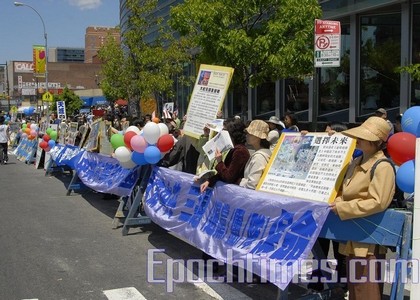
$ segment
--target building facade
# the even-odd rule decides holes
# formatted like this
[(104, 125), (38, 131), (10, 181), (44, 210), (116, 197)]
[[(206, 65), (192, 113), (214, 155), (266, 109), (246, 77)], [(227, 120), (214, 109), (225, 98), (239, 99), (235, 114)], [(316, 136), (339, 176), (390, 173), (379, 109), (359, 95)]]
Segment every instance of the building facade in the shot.
[(50, 47), (48, 50), (48, 58), (49, 62), (84, 62), (84, 56), (85, 48), (81, 48), (57, 47), (53, 48)]
[(120, 42), (120, 31), (118, 27), (107, 27), (95, 26), (91, 26), (86, 29), (85, 40), (84, 59), (85, 57), (84, 63), (98, 63), (98, 59), (96, 58), (98, 50), (103, 46), (108, 37), (114, 38), (115, 41)]
[[(266, 83), (249, 91), (248, 104), (246, 108), (241, 107), (240, 100), (235, 92), (230, 93), (224, 104), (224, 115), (242, 115), (245, 119), (266, 118), (272, 115), (282, 116), (288, 111), (294, 112), (300, 121), (307, 122), (339, 121), (354, 123), (360, 122), (367, 118), (378, 108), (386, 108), (390, 120), (394, 119), (396, 114), (402, 113), (411, 106), (420, 104), (420, 82), (413, 82), (408, 74), (399, 72), (398, 67), (420, 62), (420, 0), (347, 0), (343, 1), (331, 0), (320, 0), (324, 20), (335, 20), (341, 22), (341, 67), (314, 68), (314, 76), (302, 79), (290, 78)], [(186, 113), (191, 87), (185, 87), (176, 82), (176, 101), (181, 114)], [(183, 1), (161, 0), (154, 15), (168, 19), (170, 7)], [(122, 34), (125, 30), (129, 13), (124, 0), (120, 0), (120, 19)], [(196, 66), (192, 65), (185, 68), (185, 75), (196, 75)], [(151, 39), (156, 32), (150, 32), (146, 37)]]

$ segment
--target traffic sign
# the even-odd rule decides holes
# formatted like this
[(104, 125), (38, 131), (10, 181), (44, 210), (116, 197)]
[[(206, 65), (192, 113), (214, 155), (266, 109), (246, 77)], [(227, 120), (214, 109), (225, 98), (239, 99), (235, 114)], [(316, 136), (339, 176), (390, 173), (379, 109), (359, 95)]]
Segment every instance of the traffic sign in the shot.
[(49, 92), (47, 92), (43, 94), (42, 99), (44, 101), (51, 102), (53, 99), (53, 95)]
[(340, 67), (340, 62), (341, 26), (339, 21), (320, 20), (316, 19), (315, 22), (315, 44), (314, 55), (315, 67)]

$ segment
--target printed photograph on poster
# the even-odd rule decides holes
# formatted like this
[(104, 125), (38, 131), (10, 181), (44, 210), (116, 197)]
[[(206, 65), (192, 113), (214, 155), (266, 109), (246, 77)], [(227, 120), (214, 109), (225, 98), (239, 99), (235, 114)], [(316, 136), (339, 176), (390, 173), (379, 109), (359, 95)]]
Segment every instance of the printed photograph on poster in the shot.
[(234, 70), (233, 68), (210, 65), (201, 65), (191, 97), (187, 111), (187, 116), (188, 116), (183, 128), (184, 134), (185, 134), (198, 139), (203, 132), (203, 129), (206, 123), (210, 123), (217, 118), (217, 114), (221, 109), (225, 98), (233, 75)]
[(257, 187), (257, 190), (276, 193), (311, 200), (326, 202), (330, 202), (335, 198), (355, 148), (355, 140), (340, 134), (335, 134), (330, 136), (326, 133), (309, 133), (305, 135), (298, 133), (283, 133), (274, 151), (262, 177)]
[(100, 126), (101, 120), (100, 120), (93, 122), (90, 126), (90, 131), (85, 144), (84, 148), (89, 151), (93, 151), (98, 149), (98, 145), (100, 130)]

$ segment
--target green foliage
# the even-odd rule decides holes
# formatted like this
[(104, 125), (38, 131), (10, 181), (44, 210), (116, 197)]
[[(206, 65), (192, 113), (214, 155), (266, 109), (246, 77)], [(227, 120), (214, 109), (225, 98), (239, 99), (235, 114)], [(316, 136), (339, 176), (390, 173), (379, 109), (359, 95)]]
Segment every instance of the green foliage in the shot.
[(74, 115), (76, 111), (78, 111), (83, 105), (83, 101), (71, 90), (66, 86), (63, 91), (63, 93), (58, 95), (54, 95), (54, 98), (52, 103), (50, 107), (51, 112), (55, 112), (57, 111), (57, 107), (56, 105), (57, 101), (64, 101), (66, 106), (66, 115), (69, 116)]
[(187, 0), (171, 10), (170, 25), (189, 41), (195, 48), (200, 49), (197, 58), (199, 62), (233, 67), (235, 70), (233, 80), (234, 84), (241, 86), (243, 91), (246, 91), (248, 86), (256, 86), (268, 80), (273, 81), (282, 78), (301, 76), (312, 73), (313, 63), (314, 19), (321, 17), (322, 12), (317, 0), (255, 0), (251, 1), (235, 0)]
[(411, 75), (412, 80), (419, 81), (420, 81), (420, 64), (414, 64), (406, 66), (397, 68), (397, 71), (400, 72), (406, 72)]
[[(190, 57), (183, 39), (175, 39), (172, 30), (162, 22), (162, 18), (156, 18), (152, 15), (158, 4), (158, 0), (127, 0), (127, 6), (131, 12), (128, 21), (128, 30), (123, 33), (121, 48), (113, 42), (106, 43), (99, 52), (99, 56), (103, 63), (101, 86), (107, 96), (112, 99), (124, 98), (137, 101), (141, 98), (148, 98), (155, 94), (164, 94), (168, 97), (174, 96), (174, 76), (181, 73), (183, 64), (189, 61)], [(157, 34), (155, 40), (145, 40), (151, 31)]]

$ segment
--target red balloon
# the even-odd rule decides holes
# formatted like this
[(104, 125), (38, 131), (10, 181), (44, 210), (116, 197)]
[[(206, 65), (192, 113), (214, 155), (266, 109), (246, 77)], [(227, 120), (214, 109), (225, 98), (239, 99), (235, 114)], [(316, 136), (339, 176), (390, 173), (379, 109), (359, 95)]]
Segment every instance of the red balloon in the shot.
[(156, 145), (157, 147), (162, 153), (165, 152), (169, 151), (173, 146), (174, 145), (174, 141), (173, 137), (169, 134), (166, 134), (160, 137), (159, 138)]
[(49, 135), (48, 134), (44, 134), (43, 139), (46, 143), (47, 142), (51, 139)]
[(416, 135), (406, 132), (400, 132), (392, 135), (389, 139), (387, 145), (387, 150), (392, 159), (396, 165), (400, 165), (406, 162), (415, 158), (416, 142)]
[(42, 149), (44, 149), (48, 147), (48, 143), (44, 140), (40, 142), (39, 145)]
[(132, 150), (131, 143), (131, 139), (138, 134), (132, 131), (129, 131), (124, 134), (124, 142), (127, 148), (130, 148), (128, 149)]

